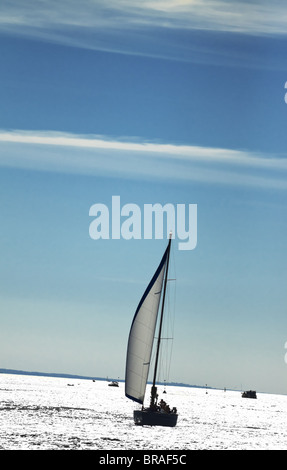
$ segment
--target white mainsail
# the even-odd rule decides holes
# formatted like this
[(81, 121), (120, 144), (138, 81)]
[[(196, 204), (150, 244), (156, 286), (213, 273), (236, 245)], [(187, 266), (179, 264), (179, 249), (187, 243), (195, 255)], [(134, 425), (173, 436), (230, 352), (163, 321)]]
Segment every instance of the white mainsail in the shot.
[(167, 248), (159, 265), (138, 306), (133, 320), (129, 336), (126, 365), (125, 389), (125, 393), (127, 397), (139, 403), (143, 404), (148, 376), (154, 337), (162, 287), (168, 252)]

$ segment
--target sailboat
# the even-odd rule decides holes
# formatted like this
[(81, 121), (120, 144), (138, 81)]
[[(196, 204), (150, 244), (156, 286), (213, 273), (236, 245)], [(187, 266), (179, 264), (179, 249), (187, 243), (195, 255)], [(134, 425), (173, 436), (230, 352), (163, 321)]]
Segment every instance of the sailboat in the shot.
[[(170, 235), (168, 245), (157, 269), (142, 297), (135, 313), (130, 330), (127, 350), (125, 384), (125, 393), (126, 397), (142, 405), (141, 410), (134, 410), (134, 422), (138, 425), (167, 426), (172, 427), (176, 425), (178, 416), (176, 408), (171, 409), (162, 399), (159, 403), (156, 384), (158, 369), (159, 357), (165, 302), (171, 243), (171, 233)], [(160, 304), (162, 298), (157, 342), (156, 347), (156, 354), (149, 407), (143, 407), (144, 402), (149, 371), (152, 351), (155, 338), (155, 332)]]

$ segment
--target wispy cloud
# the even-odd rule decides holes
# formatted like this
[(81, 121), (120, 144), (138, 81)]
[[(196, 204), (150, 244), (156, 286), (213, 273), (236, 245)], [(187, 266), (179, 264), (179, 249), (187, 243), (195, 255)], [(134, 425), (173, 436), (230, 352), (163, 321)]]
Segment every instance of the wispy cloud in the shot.
[[(200, 50), (202, 56), (209, 53), (212, 48), (212, 41), (194, 43), (193, 31), (213, 32), (245, 34), (256, 36), (275, 36), (286, 35), (287, 27), (287, 10), (285, 0), (274, 0), (273, 2), (252, 0), (248, 2), (244, 0), (133, 0), (81, 0), (40, 0), (31, 0), (23, 2), (22, 0), (2, 0), (0, 7), (0, 31), (17, 34), (72, 46), (131, 54), (137, 54), (181, 60), (194, 60), (197, 51)], [(224, 49), (220, 55), (228, 53), (230, 61), (233, 55)], [(195, 60), (201, 60), (198, 55)]]
[(111, 0), (107, 2), (103, 0), (84, 0), (80, 2), (73, 0), (31, 0), (24, 2), (20, 0), (2, 0), (0, 10), (0, 25), (5, 26), (28, 26), (34, 28), (71, 26), (72, 27), (103, 28), (135, 28), (147, 26), (161, 26), (167, 28), (184, 28), (189, 29), (194, 28), (227, 31), (232, 31), (256, 34), (286, 34), (287, 18), (286, 2), (282, 0), (275, 0), (271, 2), (264, 0), (259, 1), (231, 0), (132, 0)]
[(287, 158), (273, 157), (248, 151), (205, 147), (155, 142), (144, 142), (134, 139), (111, 139), (102, 136), (84, 135), (78, 135), (48, 131), (44, 132), (24, 131), (2, 131), (0, 133), (0, 166), (54, 172), (58, 172), (126, 178), (141, 179), (163, 179), (173, 181), (196, 181), (214, 184), (249, 186), (260, 188), (266, 188), (287, 189)]

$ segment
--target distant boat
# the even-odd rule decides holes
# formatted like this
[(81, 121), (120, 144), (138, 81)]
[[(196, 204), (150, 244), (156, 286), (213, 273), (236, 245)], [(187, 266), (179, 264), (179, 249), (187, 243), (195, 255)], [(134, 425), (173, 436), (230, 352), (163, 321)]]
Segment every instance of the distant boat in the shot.
[(244, 391), (242, 394), (242, 398), (246, 398), (257, 399), (256, 391), (250, 390), (248, 391)]
[(119, 387), (119, 383), (117, 381), (113, 381), (109, 383), (108, 386), (115, 387)]
[[(142, 405), (141, 410), (134, 410), (134, 421), (136, 425), (144, 425), (167, 426), (172, 427), (176, 425), (178, 416), (176, 408), (171, 409), (162, 399), (159, 403), (156, 385), (162, 329), (169, 262), (171, 243), (171, 236), (170, 234), (169, 242), (161, 261), (153, 277), (143, 295), (138, 306), (134, 316), (130, 331), (128, 343), (126, 365), (125, 388), (125, 393), (128, 398)], [(151, 390), (150, 405), (146, 409), (143, 405), (145, 396), (151, 357), (157, 320), (161, 297), (162, 297), (161, 311), (155, 361), (153, 380), (153, 384)]]

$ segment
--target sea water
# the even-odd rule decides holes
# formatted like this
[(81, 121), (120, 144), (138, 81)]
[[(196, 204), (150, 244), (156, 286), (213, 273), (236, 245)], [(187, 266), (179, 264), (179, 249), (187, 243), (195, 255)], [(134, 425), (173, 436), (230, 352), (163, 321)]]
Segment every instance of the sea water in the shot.
[[(121, 381), (118, 387), (110, 387), (106, 381), (32, 376), (0, 374), (0, 450), (82, 450), (157, 450), (233, 450), (287, 449), (287, 396), (257, 393), (257, 399), (243, 399), (240, 392), (209, 389), (207, 394), (205, 389), (173, 386), (166, 386), (166, 395), (160, 396), (172, 406), (176, 406), (179, 414), (177, 426), (173, 428), (136, 426), (133, 421), (133, 412), (138, 406), (126, 398), (124, 392), (124, 385)], [(163, 393), (163, 388), (159, 387), (159, 394)]]

